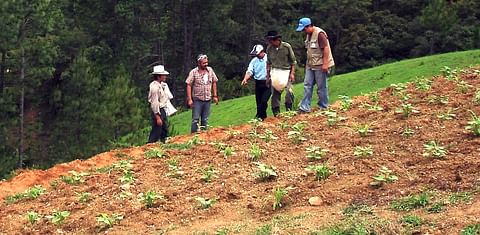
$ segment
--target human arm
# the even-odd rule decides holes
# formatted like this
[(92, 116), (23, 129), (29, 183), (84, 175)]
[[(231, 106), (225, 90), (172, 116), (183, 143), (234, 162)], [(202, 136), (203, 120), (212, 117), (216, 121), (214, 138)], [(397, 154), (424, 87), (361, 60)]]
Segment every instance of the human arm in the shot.
[(246, 85), (248, 80), (253, 76), (254, 72), (254, 59), (252, 59), (249, 64), (247, 70), (241, 83), (241, 85)]
[(328, 73), (329, 69), (329, 59), (331, 55), (329, 53), (330, 51), (327, 37), (325, 33), (319, 33), (318, 39), (320, 48), (322, 48), (323, 54), (323, 58), (322, 71), (326, 73)]
[(214, 103), (218, 105), (218, 98), (217, 87), (217, 83), (215, 80), (212, 84), (212, 89), (213, 101), (216, 102)]
[(271, 63), (267, 63), (267, 64), (266, 68), (267, 66), (266, 81), (266, 86), (269, 87), (270, 87), (271, 83), (270, 70), (271, 72)]
[(190, 106), (190, 109), (193, 105), (192, 94), (192, 85), (191, 83), (187, 83), (186, 91), (187, 95), (187, 104), (189, 108)]
[(297, 61), (296, 60), (295, 54), (290, 44), (286, 43), (289, 53), (288, 59), (290, 64), (290, 71), (289, 78), (292, 83), (295, 81), (295, 69)]

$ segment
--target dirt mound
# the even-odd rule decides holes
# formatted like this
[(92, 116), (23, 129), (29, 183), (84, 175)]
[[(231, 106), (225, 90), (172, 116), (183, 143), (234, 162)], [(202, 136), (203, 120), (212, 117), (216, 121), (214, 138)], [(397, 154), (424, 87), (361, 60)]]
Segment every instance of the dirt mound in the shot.
[[(221, 234), (232, 233), (250, 234), (261, 231), (278, 234), (315, 232), (323, 227), (362, 226), (368, 231), (385, 234), (412, 233), (447, 234), (457, 233), (468, 225), (480, 223), (480, 198), (478, 194), (480, 183), (480, 139), (465, 128), (472, 119), (472, 112), (480, 115), (479, 70), (471, 69), (444, 77), (422, 78), (407, 86), (395, 85), (376, 94), (355, 98), (351, 103), (346, 99), (333, 105), (332, 110), (270, 119), (230, 129), (217, 128), (196, 136), (177, 136), (167, 145), (150, 145), (100, 154), (88, 160), (59, 165), (46, 171), (25, 171), (10, 181), (1, 183), (0, 196), (21, 192), (34, 185), (54, 185), (36, 199), (21, 199), (0, 205), (0, 231), (10, 234), (19, 233), (96, 233), (105, 231), (116, 234), (129, 233), (154, 233), (187, 234), (205, 232)], [(97, 219), (102, 213), (119, 215), (123, 218), (109, 228)], [(48, 217), (55, 211), (69, 211), (69, 215), (62, 224), (56, 225)], [(275, 189), (287, 192), (278, 209), (272, 210)], [(30, 210), (40, 214), (40, 219), (32, 225), (25, 217)], [(421, 218), (422, 223), (413, 227), (405, 218), (412, 215)], [(262, 166), (264, 175), (269, 173), (277, 175), (265, 181), (257, 179)], [(264, 154), (255, 161), (250, 158), (257, 153), (259, 148)], [(311, 206), (308, 199), (317, 196), (318, 205)], [(86, 173), (83, 175), (67, 175), (70, 170)], [(85, 203), (80, 200), (82, 193), (90, 193)], [(155, 203), (146, 207), (146, 195)], [(150, 192), (163, 196), (155, 200), (155, 195)], [(319, 159), (308, 159), (308, 154)], [(274, 173), (266, 166), (273, 166)], [(417, 201), (413, 208), (406, 208)]]

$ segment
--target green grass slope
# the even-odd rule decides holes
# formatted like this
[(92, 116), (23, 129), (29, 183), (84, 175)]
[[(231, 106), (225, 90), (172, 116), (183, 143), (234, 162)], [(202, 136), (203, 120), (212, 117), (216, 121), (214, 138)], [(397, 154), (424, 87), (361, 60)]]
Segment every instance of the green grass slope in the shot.
[[(418, 77), (435, 75), (440, 73), (440, 70), (445, 66), (452, 68), (460, 67), (459, 68), (480, 64), (480, 50), (470, 50), (472, 51), (456, 52), (443, 54), (407, 60), (383, 65), (346, 74), (332, 76), (329, 81), (329, 88), (330, 102), (334, 102), (340, 95), (355, 96), (385, 88), (391, 84), (408, 82)], [(242, 124), (253, 118), (256, 112), (255, 99), (253, 95), (236, 99), (228, 100), (212, 106), (212, 111), (209, 121), (209, 125), (214, 126), (226, 126)], [(180, 134), (184, 134), (189, 133), (191, 120), (191, 110), (173, 116), (170, 120), (176, 131)], [(295, 105), (298, 105), (298, 103), (303, 96), (303, 83), (299, 83), (294, 86), (295, 98)], [(317, 98), (314, 92), (314, 98), (312, 102), (312, 107), (316, 107)], [(303, 80), (303, 71), (297, 75), (297, 80)], [(282, 97), (282, 103), (284, 100), (284, 93)], [(270, 109), (268, 116), (272, 115)], [(251, 81), (249, 86), (254, 86)]]
[[(440, 74), (441, 69), (445, 66), (452, 68), (462, 68), (474, 65), (480, 64), (480, 50), (469, 50), (471, 51), (455, 52), (405, 60), (358, 71), (345, 74), (337, 75), (330, 77), (329, 82), (329, 89), (330, 103), (336, 102), (339, 95), (346, 95), (351, 97), (371, 92), (387, 87), (391, 84), (402, 83), (411, 81), (418, 77)], [(213, 105), (209, 121), (209, 125), (214, 127), (223, 126), (232, 126), (241, 124), (246, 122), (254, 117), (256, 110), (255, 99), (253, 95), (220, 102), (218, 105)], [(191, 118), (191, 109), (171, 117), (170, 122), (171, 126), (176, 134), (187, 134), (190, 132)], [(131, 145), (141, 145), (145, 143), (151, 127), (145, 127), (145, 128), (129, 135), (123, 137), (115, 143), (120, 146)], [(295, 101), (294, 107), (296, 107), (303, 95), (303, 82), (294, 85)], [(297, 71), (297, 81), (303, 81), (303, 71)], [(316, 107), (317, 97), (314, 91), (312, 103), (312, 107)], [(269, 106), (268, 115), (273, 116)], [(253, 82), (249, 82), (249, 86), (254, 86)], [(282, 97), (282, 103), (284, 100), (284, 93)], [(282, 111), (285, 107), (281, 107)]]

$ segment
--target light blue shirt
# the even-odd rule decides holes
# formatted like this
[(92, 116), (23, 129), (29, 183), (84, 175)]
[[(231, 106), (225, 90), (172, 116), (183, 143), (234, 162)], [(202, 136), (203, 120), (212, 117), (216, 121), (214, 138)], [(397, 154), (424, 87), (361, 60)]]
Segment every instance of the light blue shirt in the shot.
[(266, 75), (267, 71), (266, 64), (267, 60), (267, 56), (265, 53), (265, 56), (261, 59), (257, 58), (259, 57), (254, 57), (250, 62), (246, 72), (252, 76), (256, 80), (266, 80)]

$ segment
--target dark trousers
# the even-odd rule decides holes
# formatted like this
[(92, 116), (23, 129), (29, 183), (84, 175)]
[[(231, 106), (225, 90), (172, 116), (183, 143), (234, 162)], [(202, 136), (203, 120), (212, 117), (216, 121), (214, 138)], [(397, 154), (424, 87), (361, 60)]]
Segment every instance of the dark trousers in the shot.
[[(274, 116), (277, 116), (280, 111), (280, 102), (283, 91), (278, 91), (274, 88), (272, 86), (272, 97), (271, 101), (272, 109)], [(285, 88), (286, 92), (285, 99), (285, 105), (286, 111), (291, 111), (293, 107), (294, 97), (294, 93), (290, 92), (290, 88), (292, 87), (291, 81), (288, 81), (287, 87)]]
[(271, 95), (271, 90), (267, 85), (265, 80), (255, 80), (255, 94), (257, 109), (256, 118), (263, 120), (267, 117), (267, 113), (266, 112), (268, 105), (268, 101)]
[(147, 144), (148, 143), (152, 143), (156, 142), (160, 140), (163, 143), (165, 143), (166, 138), (168, 135), (168, 123), (167, 116), (164, 109), (162, 107), (160, 110), (160, 116), (162, 121), (162, 125), (161, 126), (157, 125), (156, 120), (155, 114), (152, 112), (151, 113), (152, 125), (152, 129), (149, 136)]

